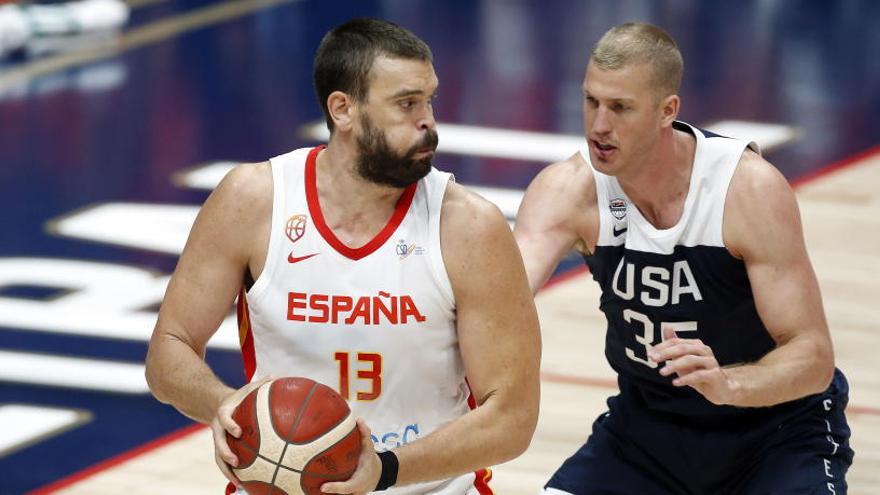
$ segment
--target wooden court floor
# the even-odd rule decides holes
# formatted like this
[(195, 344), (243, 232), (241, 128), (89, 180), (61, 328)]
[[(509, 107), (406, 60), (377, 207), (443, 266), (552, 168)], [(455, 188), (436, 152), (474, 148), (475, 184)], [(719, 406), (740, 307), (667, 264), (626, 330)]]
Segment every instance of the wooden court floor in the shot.
[[(880, 494), (880, 376), (874, 355), (880, 347), (880, 279), (880, 147), (861, 161), (800, 186), (798, 192), (807, 242), (820, 282), (835, 345), (837, 364), (847, 375), (852, 386), (848, 414), (856, 457), (848, 476), (850, 495)], [(542, 410), (536, 435), (529, 450), (520, 458), (495, 468), (492, 485), (496, 493), (516, 495), (536, 494), (546, 479), (587, 437), (593, 419), (604, 410), (604, 398), (615, 392), (612, 372), (603, 358), (604, 321), (597, 308), (598, 287), (584, 272), (544, 289), (537, 299), (542, 322), (544, 340)], [(224, 480), (214, 465), (210, 435), (202, 427), (80, 480), (57, 493), (72, 495), (146, 495), (163, 494), (216, 495), (222, 493)]]

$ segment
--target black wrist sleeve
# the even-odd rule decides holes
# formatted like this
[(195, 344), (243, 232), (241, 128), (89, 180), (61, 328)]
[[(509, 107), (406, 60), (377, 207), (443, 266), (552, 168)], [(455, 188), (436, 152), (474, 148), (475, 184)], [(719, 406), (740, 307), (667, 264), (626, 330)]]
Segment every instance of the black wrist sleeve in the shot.
[(380, 491), (388, 489), (396, 484), (398, 472), (399, 464), (397, 456), (392, 451), (378, 452), (381, 463), (381, 473), (380, 478), (374, 491)]

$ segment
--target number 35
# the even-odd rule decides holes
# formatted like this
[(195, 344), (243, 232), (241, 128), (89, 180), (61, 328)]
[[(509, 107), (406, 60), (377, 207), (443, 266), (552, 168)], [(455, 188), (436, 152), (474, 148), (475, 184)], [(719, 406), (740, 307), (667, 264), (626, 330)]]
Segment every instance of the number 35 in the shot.
[[(635, 340), (645, 348), (641, 353), (644, 357), (637, 355), (636, 351), (628, 347), (626, 349), (626, 354), (628, 358), (652, 368), (657, 368), (658, 364), (648, 358), (648, 353), (653, 345), (655, 338), (655, 325), (648, 316), (630, 309), (623, 310), (623, 317), (626, 322), (634, 324), (636, 322), (641, 323), (641, 332), (636, 331)], [(663, 340), (662, 329), (668, 327), (674, 330), (676, 334), (683, 332), (693, 332), (697, 331), (697, 321), (684, 321), (682, 322), (660, 322), (660, 335), (661, 341)]]

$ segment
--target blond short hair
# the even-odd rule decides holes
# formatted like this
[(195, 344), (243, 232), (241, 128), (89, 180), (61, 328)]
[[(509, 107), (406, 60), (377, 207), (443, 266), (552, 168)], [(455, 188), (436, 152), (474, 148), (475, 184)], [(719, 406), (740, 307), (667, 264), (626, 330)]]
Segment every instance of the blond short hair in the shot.
[(635, 64), (648, 63), (653, 71), (651, 83), (661, 98), (678, 93), (683, 75), (683, 58), (673, 38), (663, 30), (651, 24), (631, 22), (619, 25), (607, 31), (591, 50), (591, 61), (601, 70), (616, 70)]

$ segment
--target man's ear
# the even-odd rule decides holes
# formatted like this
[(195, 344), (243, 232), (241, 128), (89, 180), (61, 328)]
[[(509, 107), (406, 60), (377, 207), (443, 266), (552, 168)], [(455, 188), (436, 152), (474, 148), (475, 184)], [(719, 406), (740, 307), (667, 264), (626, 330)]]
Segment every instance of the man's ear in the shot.
[(354, 106), (352, 98), (347, 94), (341, 91), (334, 91), (327, 97), (327, 106), (329, 115), (334, 124), (334, 129), (345, 132), (350, 131), (355, 120), (355, 114), (356, 110)]
[(677, 119), (680, 107), (680, 99), (678, 95), (669, 95), (662, 100), (660, 105), (661, 115), (660, 114), (661, 122), (661, 127), (666, 127), (671, 126), (673, 122)]

